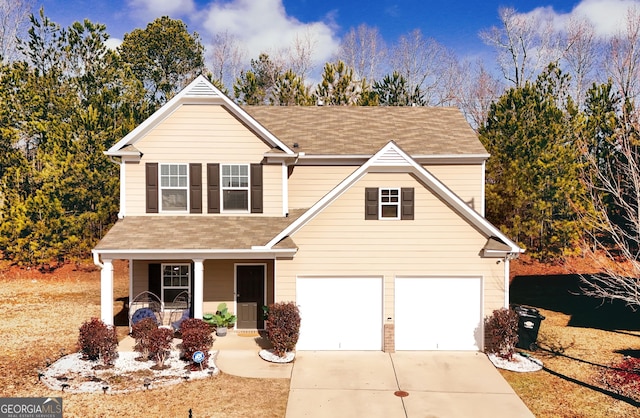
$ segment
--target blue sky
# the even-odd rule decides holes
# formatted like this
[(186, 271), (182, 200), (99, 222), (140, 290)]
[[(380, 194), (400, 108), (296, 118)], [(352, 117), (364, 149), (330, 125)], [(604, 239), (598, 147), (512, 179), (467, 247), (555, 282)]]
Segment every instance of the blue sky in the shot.
[(270, 52), (289, 42), (300, 32), (312, 33), (317, 42), (317, 60), (326, 62), (335, 50), (341, 36), (351, 28), (363, 23), (378, 28), (387, 43), (391, 44), (401, 35), (419, 28), (426, 37), (431, 37), (463, 57), (481, 55), (487, 51), (478, 35), (479, 31), (498, 24), (498, 8), (513, 7), (520, 13), (540, 13), (561, 25), (573, 16), (585, 17), (601, 28), (601, 35), (605, 36), (621, 25), (624, 13), (630, 5), (640, 5), (640, 0), (522, 0), (518, 1), (498, 0), (253, 0), (36, 0), (36, 9), (43, 4), (47, 16), (62, 26), (67, 26), (74, 21), (87, 18), (95, 22), (105, 23), (115, 44), (127, 33), (136, 28), (142, 28), (157, 17), (165, 15), (185, 21), (191, 31), (197, 30), (206, 46), (217, 32), (229, 32), (243, 43), (249, 58), (255, 58), (260, 51)]

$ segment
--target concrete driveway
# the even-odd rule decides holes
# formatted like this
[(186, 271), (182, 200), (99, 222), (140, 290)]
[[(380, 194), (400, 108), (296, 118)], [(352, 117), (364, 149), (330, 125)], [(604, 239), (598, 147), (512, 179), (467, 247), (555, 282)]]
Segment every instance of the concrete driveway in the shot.
[[(394, 418), (409, 417), (432, 418), (482, 418), (534, 418), (532, 414), (483, 353), (467, 352), (401, 352), (390, 354), (379, 352), (324, 352), (298, 351), (293, 367), (286, 418), (307, 417), (377, 417)], [(405, 391), (409, 395), (402, 397), (396, 396), (396, 391)]]

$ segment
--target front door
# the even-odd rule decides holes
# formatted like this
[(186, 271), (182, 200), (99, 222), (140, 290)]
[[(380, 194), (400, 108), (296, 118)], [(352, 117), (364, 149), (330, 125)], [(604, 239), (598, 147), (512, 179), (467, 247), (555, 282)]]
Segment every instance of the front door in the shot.
[(265, 265), (238, 265), (236, 268), (236, 286), (237, 316), (237, 329), (261, 329), (264, 327), (263, 320), (262, 307), (264, 303), (265, 287)]

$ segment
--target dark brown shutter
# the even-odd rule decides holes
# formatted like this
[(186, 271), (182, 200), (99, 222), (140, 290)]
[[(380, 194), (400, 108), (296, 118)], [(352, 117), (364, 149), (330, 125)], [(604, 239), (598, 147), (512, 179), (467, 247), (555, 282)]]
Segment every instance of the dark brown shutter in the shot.
[(219, 164), (215, 163), (207, 164), (207, 213), (220, 213), (220, 169)]
[(148, 264), (148, 291), (154, 294), (162, 299), (161, 290), (161, 264)]
[(159, 203), (158, 194), (158, 163), (146, 163), (146, 213), (158, 213), (158, 201)]
[(189, 164), (189, 176), (190, 198), (190, 213), (202, 213), (202, 165), (198, 163)]
[(414, 220), (414, 188), (401, 188), (401, 220)]
[(250, 178), (251, 202), (251, 213), (263, 213), (263, 166), (260, 164), (251, 164)]
[(365, 220), (378, 220), (378, 188), (365, 188)]

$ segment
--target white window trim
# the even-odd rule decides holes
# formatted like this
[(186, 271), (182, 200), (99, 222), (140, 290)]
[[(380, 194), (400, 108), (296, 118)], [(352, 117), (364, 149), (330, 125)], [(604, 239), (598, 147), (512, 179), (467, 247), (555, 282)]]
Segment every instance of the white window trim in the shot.
[[(189, 164), (185, 163), (159, 163), (158, 168), (158, 198), (159, 200), (158, 205), (160, 213), (175, 214), (182, 214), (189, 213), (190, 207), (190, 193)], [(186, 166), (186, 175), (187, 185), (184, 187), (162, 187), (162, 167), (165, 166), (172, 166), (170, 165)], [(163, 210), (162, 194), (163, 190), (186, 190), (186, 210)]]
[[(220, 203), (221, 213), (249, 213), (251, 206), (251, 165), (243, 163), (220, 163)], [(223, 166), (243, 166), (247, 167), (247, 187), (225, 187), (223, 177)], [(247, 190), (247, 209), (225, 209), (224, 200), (224, 192), (227, 190)]]
[(173, 302), (173, 300), (167, 301), (164, 300), (164, 293), (165, 289), (181, 289), (185, 290), (183, 286), (165, 286), (164, 281), (164, 271), (166, 266), (176, 267), (180, 266), (187, 266), (188, 270), (188, 280), (187, 291), (191, 296), (191, 290), (192, 292), (191, 285), (192, 269), (190, 263), (161, 263), (161, 294), (159, 295), (163, 305)]
[[(394, 187), (378, 187), (378, 220), (401, 220), (401, 189)], [(397, 191), (398, 202), (382, 202), (382, 194), (383, 190), (393, 191)], [(396, 206), (396, 217), (383, 217), (383, 206)]]

